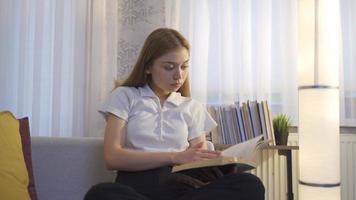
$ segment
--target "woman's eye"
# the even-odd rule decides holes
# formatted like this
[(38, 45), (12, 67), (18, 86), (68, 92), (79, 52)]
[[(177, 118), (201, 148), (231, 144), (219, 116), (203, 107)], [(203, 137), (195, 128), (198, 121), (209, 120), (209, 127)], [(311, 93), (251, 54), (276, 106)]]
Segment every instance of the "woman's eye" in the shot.
[(168, 65), (164, 65), (164, 68), (168, 70), (170, 70), (174, 69), (174, 65), (172, 64), (166, 64)]
[(189, 66), (190, 65), (182, 65), (182, 69), (187, 69)]

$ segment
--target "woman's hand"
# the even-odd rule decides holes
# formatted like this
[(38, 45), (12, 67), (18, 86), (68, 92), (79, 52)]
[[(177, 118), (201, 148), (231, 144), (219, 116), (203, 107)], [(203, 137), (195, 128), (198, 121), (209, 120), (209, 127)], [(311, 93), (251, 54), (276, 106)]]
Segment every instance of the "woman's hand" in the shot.
[(198, 143), (184, 151), (175, 153), (172, 157), (172, 163), (175, 164), (182, 164), (194, 161), (203, 159), (207, 159), (216, 158), (221, 156), (221, 152), (219, 151), (215, 151), (203, 149), (204, 144), (204, 140), (203, 142)]

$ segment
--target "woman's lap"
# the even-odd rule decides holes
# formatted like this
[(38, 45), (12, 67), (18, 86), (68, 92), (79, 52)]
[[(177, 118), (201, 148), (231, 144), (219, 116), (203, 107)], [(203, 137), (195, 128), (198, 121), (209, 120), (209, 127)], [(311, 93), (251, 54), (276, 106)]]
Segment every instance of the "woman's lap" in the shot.
[[(113, 199), (118, 200), (132, 200), (130, 199), (145, 200), (149, 199), (156, 200), (174, 200), (172, 199), (187, 200), (192, 199), (197, 200), (222, 199), (227, 200), (231, 199), (238, 200), (260, 200), (264, 199), (264, 187), (259, 178), (251, 174), (245, 173), (229, 174), (215, 180), (203, 186), (198, 182), (183, 175), (167, 173), (169, 170), (164, 169), (162, 170), (155, 170), (142, 173), (137, 176), (135, 173), (119, 174), (116, 183), (104, 183), (93, 186), (87, 194), (85, 200), (93, 200), (98, 199), (109, 200)], [(155, 178), (150, 173), (155, 173), (160, 178)], [(122, 181), (120, 181), (120, 175), (122, 175)], [(152, 180), (144, 180), (148, 178)]]

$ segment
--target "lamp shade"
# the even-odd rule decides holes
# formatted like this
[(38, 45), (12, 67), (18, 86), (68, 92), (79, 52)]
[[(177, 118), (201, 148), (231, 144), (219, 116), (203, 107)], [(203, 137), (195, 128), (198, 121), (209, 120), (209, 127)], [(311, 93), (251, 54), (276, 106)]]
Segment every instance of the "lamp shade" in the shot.
[(298, 75), (299, 87), (298, 91), (299, 95), (299, 122), (298, 126), (299, 140), (299, 199), (304, 200), (335, 200), (340, 199), (340, 152), (339, 119), (339, 87), (340, 41), (340, 25), (339, 0), (299, 0), (298, 13), (299, 24), (298, 57)]
[(330, 88), (316, 89), (313, 88), (309, 89), (304, 89), (299, 91), (299, 128), (298, 126), (300, 148), (299, 153), (300, 172), (299, 177), (300, 182), (299, 193), (301, 200), (316, 200), (321, 199), (325, 200), (329, 199), (336, 200), (340, 197), (339, 189), (340, 175), (340, 166), (339, 162), (340, 158), (339, 125), (339, 91), (335, 88)]

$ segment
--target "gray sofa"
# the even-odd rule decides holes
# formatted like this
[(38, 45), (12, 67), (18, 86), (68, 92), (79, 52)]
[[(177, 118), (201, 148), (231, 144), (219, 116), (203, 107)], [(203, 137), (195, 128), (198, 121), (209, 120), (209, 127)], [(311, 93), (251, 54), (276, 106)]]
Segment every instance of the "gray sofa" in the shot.
[(32, 159), (33, 170), (35, 181), (35, 185), (38, 197), (39, 200), (79, 200), (83, 198), (87, 190), (93, 185), (100, 182), (107, 182), (115, 180), (116, 173), (106, 170), (103, 159), (103, 138), (66, 138), (44, 137), (31, 137)]

